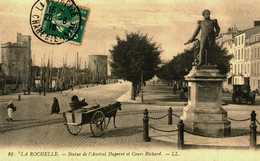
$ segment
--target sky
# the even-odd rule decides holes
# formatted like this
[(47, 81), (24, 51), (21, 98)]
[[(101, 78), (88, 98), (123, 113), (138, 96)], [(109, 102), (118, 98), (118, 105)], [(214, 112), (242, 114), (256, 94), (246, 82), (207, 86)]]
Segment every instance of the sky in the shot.
[(37, 39), (32, 33), (29, 22), (29, 17), (31, 8), (35, 0), (0, 0), (0, 43), (16, 42), (16, 33), (18, 32), (32, 36), (32, 56), (34, 64), (40, 65), (42, 57), (47, 61), (48, 57), (53, 58), (55, 66), (60, 66), (64, 57), (69, 65), (75, 63), (75, 55), (78, 51), (82, 65), (87, 59), (88, 55), (95, 54), (109, 54), (109, 51), (115, 43), (116, 36), (124, 37), (125, 33), (134, 32), (139, 32), (148, 34), (152, 39), (160, 45), (163, 51), (160, 57), (164, 60), (169, 60), (176, 55), (185, 49), (184, 43), (190, 38), (197, 24), (197, 21), (202, 19), (201, 13), (203, 9), (210, 9), (212, 12), (212, 17), (217, 18), (221, 28), (221, 32), (225, 32), (227, 28), (235, 25), (241, 29), (252, 27), (254, 20), (260, 20), (260, 1), (258, 0), (185, 0), (75, 0), (76, 4), (80, 6), (86, 6), (90, 8), (91, 12), (87, 23), (83, 41), (81, 45), (77, 45), (66, 43), (59, 45), (49, 45)]

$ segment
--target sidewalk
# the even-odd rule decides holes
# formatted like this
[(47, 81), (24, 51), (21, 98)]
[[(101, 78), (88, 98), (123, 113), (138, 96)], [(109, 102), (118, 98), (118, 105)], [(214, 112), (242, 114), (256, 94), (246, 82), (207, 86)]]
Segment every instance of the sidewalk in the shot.
[(168, 86), (165, 84), (156, 84), (154, 85), (148, 84), (144, 87), (143, 92), (143, 97), (144, 101), (142, 104), (141, 99), (141, 92), (136, 98), (136, 100), (131, 100), (131, 90), (130, 90), (119, 98), (117, 100), (120, 102), (127, 104), (141, 104), (150, 105), (169, 106), (183, 106), (187, 104), (187, 102), (179, 98), (179, 93), (173, 94), (172, 89), (172, 87)]
[[(166, 114), (169, 107), (173, 107), (173, 113), (181, 116), (183, 108), (186, 104), (186, 102), (182, 101), (178, 98), (178, 94), (173, 94), (171, 89), (172, 88), (164, 84), (159, 84), (155, 85), (149, 85), (145, 86), (144, 91), (144, 103), (141, 103), (140, 96), (137, 97), (135, 101), (130, 100), (130, 90), (124, 95), (117, 100), (123, 102), (123, 111), (118, 114), (122, 115), (127, 112), (135, 114), (140, 114), (140, 117), (143, 117), (143, 110), (148, 109), (150, 117), (160, 117)], [(232, 137), (222, 138), (212, 138), (199, 136), (190, 134), (185, 132), (185, 143), (188, 147), (197, 148), (202, 148), (206, 149), (211, 148), (229, 148), (234, 149), (238, 148), (240, 149), (247, 148), (249, 144), (249, 129), (250, 121), (240, 122), (235, 122), (231, 121), (232, 133)], [(255, 110), (257, 114), (257, 119), (258, 117), (260, 121), (260, 111), (259, 100), (256, 105), (245, 105), (226, 104), (222, 107), (227, 110), (229, 117), (237, 119), (241, 119), (250, 117), (251, 110)], [(177, 146), (177, 132), (161, 132), (151, 129), (149, 131), (152, 143), (157, 141), (161, 142), (170, 143)], [(164, 131), (171, 131), (177, 128), (177, 124), (180, 118), (173, 117), (173, 125), (167, 125), (167, 116), (161, 120), (149, 120), (149, 125), (155, 128), (160, 129)], [(224, 100), (230, 102), (231, 97), (229, 96), (225, 96)], [(243, 135), (245, 136), (238, 136)]]

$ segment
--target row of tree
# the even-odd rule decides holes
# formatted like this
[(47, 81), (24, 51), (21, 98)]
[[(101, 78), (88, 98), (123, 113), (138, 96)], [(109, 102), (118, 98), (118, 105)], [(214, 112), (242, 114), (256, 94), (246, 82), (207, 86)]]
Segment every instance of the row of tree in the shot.
[[(140, 90), (141, 85), (146, 81), (152, 78), (156, 75), (161, 79), (169, 81), (177, 80), (184, 80), (184, 76), (188, 74), (191, 69), (194, 58), (199, 51), (199, 44), (194, 44), (194, 46), (189, 49), (186, 49), (181, 53), (176, 56), (171, 60), (167, 63), (159, 68), (158, 66), (161, 62), (160, 58), (160, 54), (162, 51), (159, 45), (156, 43), (147, 35), (139, 33), (127, 33), (125, 38), (116, 37), (116, 43), (110, 51), (112, 58), (111, 64), (112, 70), (112, 75), (120, 79), (128, 80), (128, 81), (132, 82), (132, 99), (134, 99)], [(215, 64), (222, 74), (226, 74), (229, 70), (230, 65), (229, 62), (232, 56), (228, 55), (227, 50), (219, 46), (216, 46), (214, 50), (216, 52), (212, 56), (213, 64)]]
[[(166, 81), (171, 81), (176, 80), (174, 81), (184, 80), (184, 76), (188, 74), (192, 67), (193, 61), (196, 55), (198, 54), (199, 50), (199, 46), (200, 45), (196, 44), (195, 45), (190, 48), (191, 49), (186, 49), (181, 53), (176, 56), (171, 60), (167, 63), (162, 66), (157, 73), (157, 76), (161, 79), (168, 80)], [(226, 49), (218, 45), (217, 44), (214, 48), (214, 54), (209, 55), (211, 56), (212, 64), (217, 66), (217, 67), (220, 71), (220, 73), (226, 75), (227, 73), (230, 69), (230, 60), (232, 57), (232, 55), (229, 55)]]

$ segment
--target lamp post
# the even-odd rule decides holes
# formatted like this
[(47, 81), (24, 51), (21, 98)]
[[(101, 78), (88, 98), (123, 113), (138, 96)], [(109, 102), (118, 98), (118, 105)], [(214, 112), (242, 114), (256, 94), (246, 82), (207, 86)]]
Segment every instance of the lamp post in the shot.
[(143, 82), (144, 84), (143, 79), (143, 69), (141, 72), (141, 102), (142, 104), (144, 100), (143, 95), (143, 91), (144, 93), (143, 88)]

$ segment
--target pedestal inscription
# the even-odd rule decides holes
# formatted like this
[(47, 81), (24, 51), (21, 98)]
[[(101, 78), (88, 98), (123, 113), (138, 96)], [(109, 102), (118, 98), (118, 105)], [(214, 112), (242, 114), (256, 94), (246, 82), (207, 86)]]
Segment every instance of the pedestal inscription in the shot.
[(206, 84), (204, 85), (199, 85), (198, 88), (199, 93), (198, 94), (198, 101), (201, 102), (211, 102), (218, 101), (219, 89), (219, 88), (214, 86), (214, 84)]

